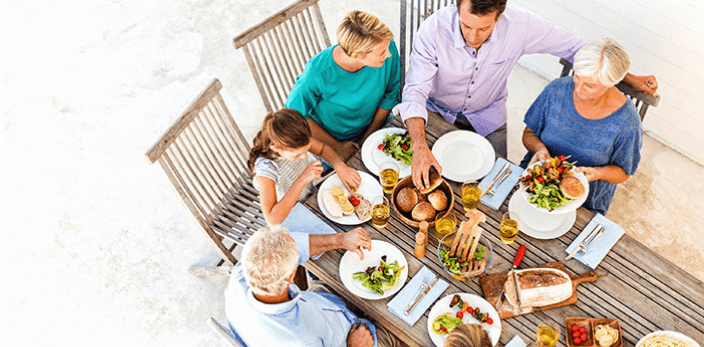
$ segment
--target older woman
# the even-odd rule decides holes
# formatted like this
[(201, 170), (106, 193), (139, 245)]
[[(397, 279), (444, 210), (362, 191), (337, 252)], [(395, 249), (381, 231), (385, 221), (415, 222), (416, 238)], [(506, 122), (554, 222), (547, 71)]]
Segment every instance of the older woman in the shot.
[(309, 60), (303, 72), (299, 76), (288, 97), (285, 106), (300, 111), (308, 120), (312, 131), (313, 137), (335, 148), (339, 155), (345, 160), (353, 155), (359, 147), (353, 141), (362, 140), (383, 126), (391, 110), (399, 101), (400, 75), (400, 61), (397, 48), (393, 41), (393, 34), (386, 25), (373, 15), (360, 11), (352, 11), (347, 14), (337, 30), (338, 44), (326, 49)]
[(573, 77), (564, 77), (551, 82), (531, 106), (525, 116), (526, 127), (523, 134), (523, 143), (529, 151), (522, 163), (523, 168), (538, 160), (546, 160), (552, 155), (571, 156), (570, 161), (577, 161), (577, 171), (584, 173), (590, 183), (590, 192), (584, 206), (593, 212), (606, 214), (616, 189), (616, 184), (624, 182), (636, 172), (640, 159), (640, 149), (642, 145), (642, 126), (634, 104), (614, 86), (622, 80), (630, 66), (629, 57), (619, 43), (609, 38), (603, 38), (586, 44), (575, 56)]

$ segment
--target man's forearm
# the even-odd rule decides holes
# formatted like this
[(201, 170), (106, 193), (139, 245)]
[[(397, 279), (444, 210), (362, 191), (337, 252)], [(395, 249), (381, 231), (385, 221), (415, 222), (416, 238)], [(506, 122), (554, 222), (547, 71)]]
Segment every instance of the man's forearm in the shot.
[(339, 248), (342, 248), (342, 238), (344, 237), (344, 233), (335, 233), (337, 234), (314, 235), (309, 236), (310, 253), (311, 257), (321, 254), (327, 251)]
[(420, 117), (414, 117), (406, 120), (405, 123), (409, 133), (414, 151), (429, 147), (428, 146), (425, 134), (425, 120)]

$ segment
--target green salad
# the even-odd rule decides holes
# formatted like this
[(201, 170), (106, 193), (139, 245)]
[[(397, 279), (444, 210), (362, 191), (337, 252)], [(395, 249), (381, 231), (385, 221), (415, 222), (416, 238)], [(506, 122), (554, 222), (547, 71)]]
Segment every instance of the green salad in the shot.
[(411, 141), (408, 132), (401, 134), (386, 134), (382, 144), (380, 144), (378, 148), (384, 152), (388, 156), (390, 156), (402, 163), (402, 164), (410, 166), (412, 162), (412, 153), (413, 153)]
[[(469, 266), (469, 263), (472, 259), (466, 262), (462, 262), (458, 257), (449, 257), (450, 249), (446, 247), (440, 251), (440, 256), (442, 260), (443, 265), (451, 272), (460, 276), (462, 267)], [(485, 258), (485, 247), (480, 244), (476, 248), (473, 259), (480, 261)], [(463, 248), (458, 248), (457, 253), (462, 253), (459, 251)]]
[(381, 257), (380, 266), (373, 266), (369, 267), (364, 271), (357, 272), (352, 275), (355, 280), (361, 281), (363, 286), (382, 295), (384, 294), (383, 290), (395, 286), (399, 280), (401, 272), (405, 267), (404, 265), (400, 267), (397, 260), (390, 264), (386, 263), (386, 255)]
[(534, 190), (534, 194), (528, 197), (528, 201), (540, 208), (544, 208), (551, 211), (564, 205), (572, 200), (564, 196), (557, 185), (553, 183), (540, 183), (535, 186)]

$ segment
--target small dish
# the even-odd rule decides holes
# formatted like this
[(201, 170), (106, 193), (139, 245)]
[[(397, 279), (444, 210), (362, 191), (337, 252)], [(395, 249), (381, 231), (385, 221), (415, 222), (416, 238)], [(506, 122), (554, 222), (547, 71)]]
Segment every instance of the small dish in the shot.
[[(622, 347), (623, 343), (622, 334), (620, 326), (620, 322), (616, 319), (596, 318), (583, 318), (567, 317), (565, 321), (566, 337), (567, 347), (601, 347), (595, 337), (594, 334), (598, 325), (607, 325), (614, 329), (618, 332), (618, 338), (610, 347)], [(574, 343), (573, 331), (571, 330), (573, 325), (576, 325), (581, 328), (585, 328), (587, 337), (586, 341), (581, 342), (577, 344)]]

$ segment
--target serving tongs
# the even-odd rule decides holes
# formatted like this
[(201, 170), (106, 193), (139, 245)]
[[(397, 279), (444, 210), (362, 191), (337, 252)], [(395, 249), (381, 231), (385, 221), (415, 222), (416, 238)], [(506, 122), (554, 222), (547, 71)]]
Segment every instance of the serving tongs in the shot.
[(477, 224), (486, 221), (486, 217), (482, 212), (476, 211), (471, 211), (466, 214), (474, 221), (468, 222), (464, 221), (460, 223), (460, 227), (453, 240), (449, 253), (450, 257), (457, 257), (461, 263), (467, 262), (471, 264), (462, 268), (459, 276), (464, 278), (477, 276), (484, 272), (486, 265), (486, 258), (479, 261), (473, 260), (473, 256), (479, 243), (481, 236), (483, 230)]

